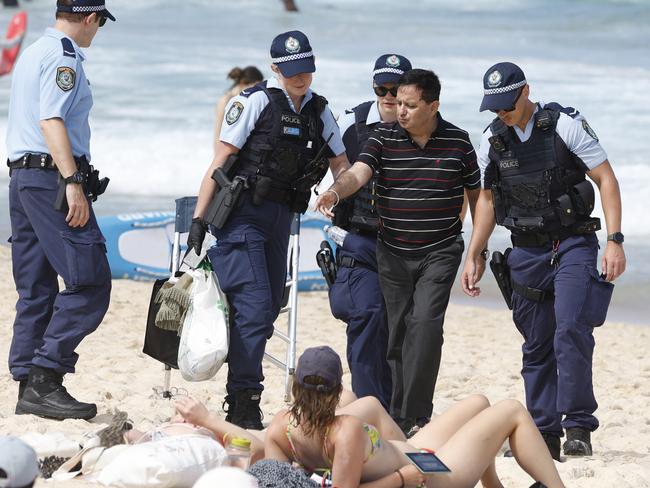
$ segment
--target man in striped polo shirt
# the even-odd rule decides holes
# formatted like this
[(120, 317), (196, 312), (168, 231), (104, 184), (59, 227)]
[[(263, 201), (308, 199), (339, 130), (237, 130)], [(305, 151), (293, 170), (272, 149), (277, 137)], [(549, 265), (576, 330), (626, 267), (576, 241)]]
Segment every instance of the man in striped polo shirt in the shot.
[(461, 235), (462, 223), (459, 217), (466, 188), (472, 216), (480, 188), (480, 176), (475, 153), (467, 133), (443, 119), (439, 113), (440, 81), (432, 71), (414, 69), (405, 73), (399, 80), (397, 122), (379, 124), (360, 153), (355, 164), (340, 176), (330, 188), (320, 196), (316, 203), (317, 209), (327, 216), (332, 216), (332, 209), (340, 200), (354, 193), (371, 178), (375, 169), (379, 174), (377, 185), (377, 207), (380, 221), (377, 248), (379, 278), (387, 309), (389, 332), (388, 358), (393, 376), (393, 390), (390, 412), (406, 433), (428, 422), (432, 411), (432, 400), (441, 357), (444, 315), (464, 247)]

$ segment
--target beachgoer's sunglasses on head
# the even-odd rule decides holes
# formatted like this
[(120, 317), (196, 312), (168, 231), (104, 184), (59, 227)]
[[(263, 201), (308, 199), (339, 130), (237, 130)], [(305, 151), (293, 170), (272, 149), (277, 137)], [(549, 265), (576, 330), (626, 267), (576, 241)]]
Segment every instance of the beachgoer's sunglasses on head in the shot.
[(101, 16), (99, 18), (99, 27), (103, 27), (106, 23), (107, 21), (107, 17)]
[(506, 112), (507, 113), (514, 111), (516, 109), (516, 105), (523, 92), (523, 88), (521, 88), (511, 107), (506, 109), (491, 109), (490, 111), (495, 114), (497, 114), (502, 111)]
[(394, 97), (398, 96), (397, 95), (398, 86), (394, 86), (390, 88), (389, 88), (385, 86), (373, 86), (373, 89), (376, 95), (380, 97), (384, 97), (385, 96), (389, 93)]

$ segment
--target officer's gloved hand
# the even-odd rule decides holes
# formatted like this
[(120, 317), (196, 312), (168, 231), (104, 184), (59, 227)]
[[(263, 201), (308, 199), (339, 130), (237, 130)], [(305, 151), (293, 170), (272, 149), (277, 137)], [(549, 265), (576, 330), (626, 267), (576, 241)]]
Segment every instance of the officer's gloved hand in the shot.
[(188, 249), (194, 249), (197, 255), (200, 255), (203, 242), (206, 232), (207, 226), (203, 220), (200, 217), (192, 218), (192, 222), (187, 240)]

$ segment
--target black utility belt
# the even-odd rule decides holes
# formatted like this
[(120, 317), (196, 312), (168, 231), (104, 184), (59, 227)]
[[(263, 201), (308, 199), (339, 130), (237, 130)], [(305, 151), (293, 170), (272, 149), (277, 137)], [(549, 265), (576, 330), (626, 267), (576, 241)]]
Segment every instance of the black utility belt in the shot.
[[(7, 160), (7, 165), (11, 171), (15, 169), (24, 169), (22, 168), (37, 169), (56, 170), (58, 169), (55, 164), (51, 155), (50, 154), (28, 153), (22, 157), (14, 161)], [(78, 168), (82, 168), (82, 165), (87, 165), (87, 160), (85, 156), (73, 158)]]
[(592, 234), (601, 228), (599, 218), (592, 218), (586, 221), (577, 223), (569, 229), (563, 229), (556, 232), (542, 233), (511, 234), (511, 241), (514, 247), (543, 247), (554, 244), (552, 242), (561, 241), (572, 236)]

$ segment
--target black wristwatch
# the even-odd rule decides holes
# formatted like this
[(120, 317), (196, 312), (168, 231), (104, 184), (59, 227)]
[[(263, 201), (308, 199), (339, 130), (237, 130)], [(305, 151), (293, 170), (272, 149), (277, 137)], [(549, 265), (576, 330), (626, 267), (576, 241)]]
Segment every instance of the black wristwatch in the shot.
[(480, 252), (480, 256), (486, 261), (488, 260), (489, 252), (488, 248), (485, 248)]
[(68, 184), (74, 183), (75, 184), (81, 184), (84, 182), (84, 178), (83, 174), (79, 171), (75, 171), (72, 175), (66, 178), (64, 178), (65, 183)]
[(624, 237), (623, 233), (619, 232), (615, 232), (607, 236), (607, 241), (612, 241), (618, 244), (622, 244), (624, 241)]

